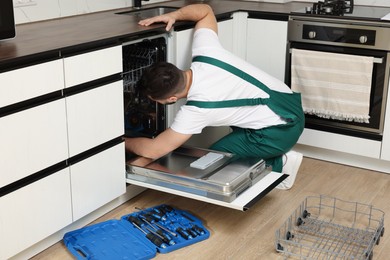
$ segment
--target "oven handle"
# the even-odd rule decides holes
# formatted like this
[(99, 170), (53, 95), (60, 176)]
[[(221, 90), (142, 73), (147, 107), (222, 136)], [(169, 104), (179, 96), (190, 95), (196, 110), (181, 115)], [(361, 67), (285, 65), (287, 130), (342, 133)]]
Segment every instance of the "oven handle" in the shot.
[[(382, 64), (383, 62), (383, 58), (374, 57), (373, 62), (378, 64)], [(291, 54), (292, 53), (292, 49), (289, 49), (289, 53)]]

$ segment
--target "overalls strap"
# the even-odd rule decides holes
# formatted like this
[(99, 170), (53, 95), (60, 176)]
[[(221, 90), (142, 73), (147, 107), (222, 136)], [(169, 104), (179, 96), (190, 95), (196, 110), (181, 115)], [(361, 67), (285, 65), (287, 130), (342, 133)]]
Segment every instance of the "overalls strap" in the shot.
[[(223, 108), (234, 107), (247, 106), (264, 105), (268, 103), (268, 99), (258, 98), (251, 99), (241, 99), (218, 101), (187, 101), (186, 105), (196, 106), (202, 108)], [(263, 85), (266, 90), (262, 90), (267, 92), (268, 88), (263, 84), (259, 81), (242, 71), (231, 65), (221, 61), (220, 60), (205, 56), (197, 56), (193, 58), (193, 62), (202, 62), (210, 64), (218, 67), (238, 76), (239, 77), (257, 86), (260, 84)]]
[(268, 94), (270, 97), (266, 99), (259, 98), (257, 99), (243, 99), (219, 101), (187, 101), (186, 105), (190, 105), (202, 108), (219, 108), (228, 107), (261, 105), (266, 105), (275, 113), (285, 119), (288, 124), (295, 123), (298, 121), (304, 122), (304, 115), (301, 104), (301, 97), (299, 93), (285, 93), (274, 91), (252, 76), (245, 72), (229, 64), (214, 58), (203, 56), (197, 56), (193, 58), (193, 62), (201, 62), (210, 64), (225, 70), (256, 86)]
[(226, 108), (233, 107), (248, 106), (263, 105), (267, 104), (267, 99), (258, 98), (256, 99), (239, 99), (233, 100), (213, 101), (187, 101), (186, 105), (199, 107), (202, 108)]

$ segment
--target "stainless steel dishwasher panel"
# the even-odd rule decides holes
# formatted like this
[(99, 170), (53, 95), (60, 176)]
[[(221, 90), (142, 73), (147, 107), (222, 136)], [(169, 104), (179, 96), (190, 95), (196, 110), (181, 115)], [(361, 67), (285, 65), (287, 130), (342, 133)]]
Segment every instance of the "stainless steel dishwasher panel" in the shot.
[(127, 178), (175, 189), (227, 202), (231, 202), (241, 193), (258, 181), (271, 172), (266, 166), (263, 160), (256, 158), (240, 158), (236, 159), (232, 154), (215, 151), (211, 152), (223, 154), (223, 158), (203, 170), (191, 167), (191, 163), (211, 151), (206, 149), (181, 147), (163, 157), (156, 160), (151, 160), (146, 158), (140, 157), (132, 159), (127, 162)]

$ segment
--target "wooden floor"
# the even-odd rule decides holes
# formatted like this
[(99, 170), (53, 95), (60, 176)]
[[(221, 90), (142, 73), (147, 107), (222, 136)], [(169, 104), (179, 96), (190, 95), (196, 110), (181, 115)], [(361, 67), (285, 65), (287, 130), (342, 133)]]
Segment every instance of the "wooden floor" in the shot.
[[(249, 211), (242, 212), (210, 204), (150, 190), (143, 193), (102, 217), (94, 223), (116, 218), (137, 211), (136, 207), (145, 208), (165, 203), (190, 212), (201, 219), (211, 234), (209, 239), (182, 249), (166, 254), (157, 254), (156, 259), (267, 259), (283, 259), (282, 255), (276, 252), (274, 246), (275, 232), (306, 197), (312, 195), (316, 196), (322, 194), (350, 201), (355, 201), (371, 205), (385, 212), (385, 232), (378, 245), (374, 247), (373, 259), (389, 259), (390, 253), (390, 223), (386, 216), (390, 214), (390, 175), (331, 163), (312, 159), (304, 158), (295, 184), (292, 189), (288, 191), (274, 190), (256, 204)], [(34, 260), (43, 259), (74, 259), (61, 242), (57, 243), (33, 258)]]

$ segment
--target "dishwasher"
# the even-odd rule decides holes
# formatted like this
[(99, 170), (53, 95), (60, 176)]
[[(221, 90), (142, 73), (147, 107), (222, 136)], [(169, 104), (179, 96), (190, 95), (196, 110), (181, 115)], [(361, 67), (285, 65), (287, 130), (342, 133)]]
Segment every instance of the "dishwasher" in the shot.
[[(185, 145), (158, 159), (153, 160), (135, 155), (130, 153), (126, 153), (126, 175), (127, 183), (204, 201), (240, 210), (247, 210), (257, 201), (263, 197), (285, 179), (289, 175), (273, 172), (261, 158), (238, 158), (233, 154), (196, 147)], [(170, 36), (165, 34), (123, 43), (123, 65), (125, 137), (141, 137), (154, 138), (168, 127), (167, 118), (167, 106), (150, 100), (142, 95), (137, 88), (137, 83), (144, 69), (157, 62), (167, 61), (167, 43)]]

